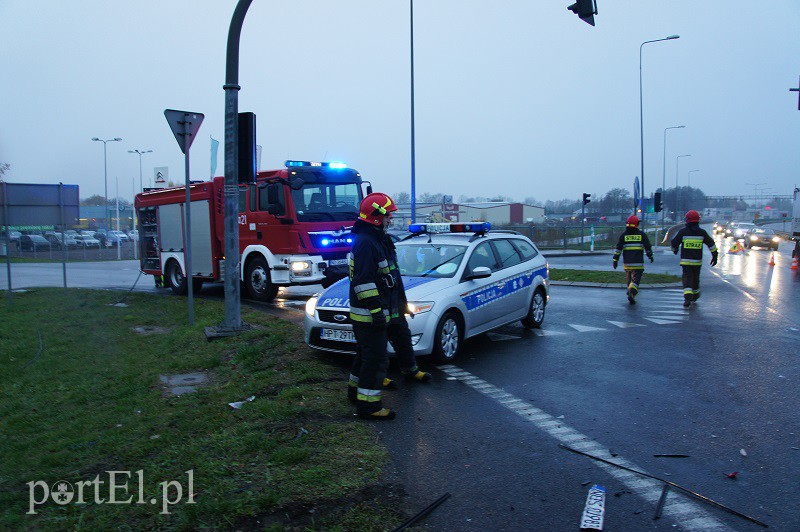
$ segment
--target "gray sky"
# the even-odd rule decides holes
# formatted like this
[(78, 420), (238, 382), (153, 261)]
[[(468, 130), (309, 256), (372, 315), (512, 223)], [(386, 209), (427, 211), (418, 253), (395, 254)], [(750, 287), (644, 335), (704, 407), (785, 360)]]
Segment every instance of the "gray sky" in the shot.
[[(662, 184), (664, 127), (686, 125), (667, 133), (666, 187), (675, 186), (676, 155), (692, 154), (680, 160), (679, 184), (685, 185), (691, 169), (691, 183), (711, 195), (754, 193), (754, 182), (768, 194), (788, 194), (800, 180), (800, 116), (797, 93), (788, 92), (800, 78), (800, 4), (797, 0), (704, 2), (691, 1), (597, 0), (599, 12), (594, 29), (566, 9), (571, 0), (417, 0), (414, 5), (417, 192), (440, 192), (453, 195), (533, 197), (540, 201), (603, 193), (614, 187), (630, 189), (640, 170), (639, 85), (639, 44), (676, 33), (681, 38), (643, 46), (645, 189), (648, 194)], [(200, 112), (207, 116), (191, 151), (192, 179), (209, 178), (210, 134), (223, 143), (225, 44), (235, 0), (106, 1), (0, 0), (0, 161), (12, 164), (8, 182), (79, 184), (82, 197), (103, 193), (103, 147), (89, 139), (122, 137), (124, 142), (108, 144), (109, 196), (113, 197), (118, 176), (121, 196), (130, 198), (139, 181), (139, 157), (127, 150), (152, 149), (143, 159), (145, 186), (152, 178), (154, 166), (168, 166), (171, 180), (184, 181), (183, 157), (162, 113), (165, 107)], [(385, 192), (410, 191), (409, 0), (272, 1), (254, 0), (245, 20), (241, 44), (239, 107), (257, 113), (258, 143), (263, 146), (262, 169), (279, 168), (286, 159), (345, 161)], [(225, 168), (221, 144), (217, 175)]]

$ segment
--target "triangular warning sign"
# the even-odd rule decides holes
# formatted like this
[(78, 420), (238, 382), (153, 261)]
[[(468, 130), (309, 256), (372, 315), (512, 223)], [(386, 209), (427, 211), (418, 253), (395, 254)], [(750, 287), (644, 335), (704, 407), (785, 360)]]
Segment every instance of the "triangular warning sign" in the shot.
[(164, 113), (170, 127), (177, 141), (182, 152), (186, 154), (189, 150), (204, 118), (204, 114), (178, 110), (166, 109)]

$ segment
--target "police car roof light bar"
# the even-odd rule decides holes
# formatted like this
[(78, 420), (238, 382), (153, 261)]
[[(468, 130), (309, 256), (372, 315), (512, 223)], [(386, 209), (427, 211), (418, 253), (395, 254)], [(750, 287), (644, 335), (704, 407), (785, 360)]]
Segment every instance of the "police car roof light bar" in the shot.
[(408, 230), (412, 233), (417, 234), (450, 233), (465, 233), (470, 232), (478, 234), (483, 234), (491, 229), (491, 224), (488, 222), (474, 222), (470, 223), (438, 223), (410, 224)]
[(305, 161), (289, 160), (285, 160), (285, 167), (289, 168), (292, 167), (326, 167), (332, 169), (345, 169), (348, 167), (346, 163), (340, 161), (320, 162)]

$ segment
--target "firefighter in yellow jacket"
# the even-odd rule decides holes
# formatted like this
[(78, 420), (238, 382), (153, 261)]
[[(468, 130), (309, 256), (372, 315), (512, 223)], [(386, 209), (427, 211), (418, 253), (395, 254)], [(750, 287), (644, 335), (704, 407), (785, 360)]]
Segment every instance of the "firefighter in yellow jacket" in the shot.
[(712, 255), (710, 266), (716, 266), (718, 258), (718, 251), (714, 241), (705, 230), (699, 227), (700, 215), (696, 210), (689, 210), (685, 215), (686, 226), (678, 232), (671, 242), (671, 248), (674, 254), (680, 253), (680, 264), (682, 268), (682, 279), (684, 298), (683, 306), (688, 307), (700, 298), (700, 290), (699, 286), (703, 255), (703, 244), (708, 247)]
[(639, 221), (638, 216), (632, 215), (626, 220), (626, 229), (620, 237), (617, 243), (613, 259), (613, 268), (617, 268), (620, 255), (622, 255), (626, 275), (627, 293), (628, 302), (632, 305), (636, 303), (635, 298), (639, 290), (639, 285), (644, 272), (644, 255), (646, 254), (652, 264), (654, 260), (651, 244), (646, 234), (638, 229)]

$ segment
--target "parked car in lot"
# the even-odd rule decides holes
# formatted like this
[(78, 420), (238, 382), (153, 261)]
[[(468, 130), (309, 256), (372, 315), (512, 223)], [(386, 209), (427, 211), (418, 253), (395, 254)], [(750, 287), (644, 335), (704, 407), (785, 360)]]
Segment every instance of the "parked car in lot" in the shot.
[(107, 235), (109, 239), (114, 238), (121, 242), (127, 242), (130, 240), (127, 234), (126, 235), (123, 231), (119, 231), (113, 230), (108, 232), (108, 235)]
[(90, 248), (95, 248), (100, 249), (101, 245), (100, 241), (92, 236), (86, 235), (80, 235), (76, 237), (76, 241), (78, 242), (81, 247), (89, 249)]
[(106, 237), (105, 244), (106, 247), (115, 247), (121, 245), (128, 240), (123, 240), (122, 235), (116, 234), (110, 231), (109, 232)]
[(47, 239), (40, 235), (21, 235), (19, 243), (20, 249), (22, 251), (45, 251), (51, 249), (52, 245)]
[[(408, 300), (407, 316), (416, 355), (432, 354), (439, 362), (451, 361), (456, 357), (465, 339), (518, 320), (527, 328), (541, 328), (549, 295), (549, 266), (530, 238), (511, 232), (490, 232), (488, 223), (452, 224), (411, 224), (410, 229), (415, 235), (396, 242), (398, 262)], [(355, 342), (349, 312), (349, 280), (344, 278), (308, 300), (305, 310), (305, 339), (308, 345), (315, 349), (354, 354)]]
[(770, 228), (754, 227), (745, 235), (744, 242), (744, 247), (764, 247), (776, 250), (779, 248), (780, 238), (774, 230)]
[(64, 236), (60, 233), (51, 232), (46, 234), (45, 238), (51, 243), (54, 249), (62, 249), (65, 242), (68, 250), (69, 249), (81, 247), (81, 243), (77, 240), (75, 235), (67, 233)]
[[(13, 230), (8, 232), (8, 236), (10, 243), (17, 243), (18, 245), (21, 235), (22, 237), (22, 233), (18, 231), (13, 231)], [(2, 236), (2, 237), (5, 242), (6, 235), (3, 231)]]

